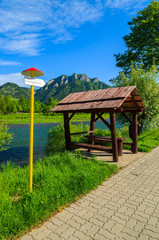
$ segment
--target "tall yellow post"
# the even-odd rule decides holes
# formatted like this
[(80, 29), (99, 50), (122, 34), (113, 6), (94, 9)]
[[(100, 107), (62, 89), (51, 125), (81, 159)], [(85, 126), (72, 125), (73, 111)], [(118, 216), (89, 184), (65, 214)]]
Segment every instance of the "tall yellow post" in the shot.
[(30, 107), (30, 138), (29, 155), (29, 182), (30, 192), (32, 192), (33, 178), (33, 136), (34, 118), (34, 86), (38, 86), (40, 85), (41, 87), (45, 85), (45, 82), (43, 80), (39, 80), (38, 78), (38, 85), (37, 85), (37, 81), (33, 80), (31, 80), (35, 77), (39, 77), (44, 75), (45, 74), (41, 71), (37, 69), (32, 67), (33, 68), (30, 68), (21, 72), (21, 74), (27, 77), (31, 77), (31, 79), (25, 79), (25, 84), (27, 85), (31, 85), (31, 90)]
[[(31, 91), (30, 106), (30, 116), (31, 114), (30, 119), (30, 141), (29, 156), (29, 173), (30, 171), (29, 182), (30, 190), (32, 193), (33, 177), (33, 133), (34, 117), (34, 86), (31, 85)], [(31, 77), (34, 78), (34, 73), (32, 70), (31, 75)]]

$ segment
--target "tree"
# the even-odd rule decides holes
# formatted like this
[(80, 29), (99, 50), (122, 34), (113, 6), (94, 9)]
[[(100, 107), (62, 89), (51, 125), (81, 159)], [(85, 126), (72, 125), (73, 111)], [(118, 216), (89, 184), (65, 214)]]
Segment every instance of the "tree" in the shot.
[(150, 69), (146, 70), (143, 65), (141, 63), (139, 68), (135, 68), (134, 65), (131, 65), (131, 70), (126, 76), (123, 71), (120, 74), (117, 78), (112, 81), (113, 85), (118, 87), (127, 86), (136, 86), (139, 93), (142, 99), (146, 109), (141, 113), (139, 115), (138, 120), (140, 132), (141, 134), (143, 126), (144, 125), (147, 127), (157, 126), (158, 123), (159, 125), (159, 80), (158, 82), (159, 77), (159, 73), (156, 65), (152, 65)]
[(17, 111), (17, 107), (15, 101), (11, 100), (13, 101), (8, 102), (7, 105), (7, 112), (10, 113), (16, 113)]
[(1, 94), (0, 97), (0, 113), (2, 113), (2, 114), (7, 112), (7, 109), (6, 102), (3, 96)]
[(30, 105), (29, 100), (25, 99), (23, 95), (21, 95), (19, 101), (19, 105), (21, 105), (23, 113), (24, 112), (28, 112), (30, 109)]
[(116, 66), (122, 68), (126, 74), (130, 69), (131, 63), (132, 61), (137, 65), (139, 66), (142, 58), (142, 60), (145, 68), (149, 68), (152, 66), (153, 62), (153, 58), (155, 59), (157, 66), (159, 63), (159, 1), (151, 1), (151, 3), (145, 8), (137, 13), (136, 17), (133, 17), (130, 22), (127, 23), (130, 27), (131, 32), (123, 37), (127, 50), (123, 53), (115, 54), (116, 60)]
[(52, 108), (56, 106), (58, 103), (59, 102), (56, 98), (50, 97), (48, 102), (47, 105), (52, 107)]
[(8, 129), (7, 125), (5, 125), (2, 123), (0, 123), (0, 152), (4, 150), (7, 150), (9, 147), (9, 143), (11, 142), (12, 138), (13, 138), (11, 133), (8, 133)]
[[(56, 98), (50, 97), (48, 102), (47, 105), (44, 106), (43, 104), (43, 112), (46, 116), (47, 115), (49, 114), (49, 110), (56, 106), (58, 104), (58, 100)], [(53, 111), (52, 114), (54, 114)]]
[(39, 100), (35, 100), (34, 105), (34, 112), (36, 112), (40, 113), (42, 111), (41, 106), (41, 102)]

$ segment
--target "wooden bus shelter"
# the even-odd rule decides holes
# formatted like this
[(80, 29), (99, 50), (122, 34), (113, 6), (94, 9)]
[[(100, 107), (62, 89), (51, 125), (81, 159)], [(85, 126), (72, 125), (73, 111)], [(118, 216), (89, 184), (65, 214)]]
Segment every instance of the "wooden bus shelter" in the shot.
[[(59, 113), (63, 113), (64, 117), (65, 138), (66, 148), (67, 150), (71, 150), (72, 146), (85, 148), (89, 150), (95, 149), (96, 150), (100, 150), (113, 153), (113, 161), (118, 162), (118, 156), (122, 155), (122, 144), (131, 145), (131, 150), (134, 154), (138, 152), (138, 135), (137, 116), (138, 112), (142, 112), (144, 108), (143, 102), (135, 86), (129, 86), (127, 87), (111, 88), (99, 90), (82, 92), (72, 93), (59, 102), (57, 106), (50, 110)], [(71, 142), (71, 135), (79, 134), (83, 134), (85, 133), (70, 133), (70, 129), (69, 122), (76, 113), (91, 113), (90, 130), (88, 133), (90, 134), (86, 136), (90, 142), (88, 144), (84, 143), (75, 143)], [(121, 113), (125, 118), (132, 126), (132, 143), (122, 142), (126, 139), (117, 138), (116, 133), (115, 113)], [(111, 133), (111, 137), (102, 137), (94, 135), (95, 123), (99, 118), (110, 129)], [(112, 148), (107, 147), (98, 145), (94, 145), (94, 141), (101, 142), (112, 142)], [(110, 123), (101, 116), (105, 113), (110, 113)], [(133, 117), (128, 116), (127, 113), (131, 113)]]

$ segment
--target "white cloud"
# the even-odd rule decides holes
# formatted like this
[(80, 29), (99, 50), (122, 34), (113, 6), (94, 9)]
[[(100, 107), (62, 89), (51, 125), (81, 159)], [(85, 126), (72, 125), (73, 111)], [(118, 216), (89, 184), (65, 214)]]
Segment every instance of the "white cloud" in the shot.
[(96, 0), (91, 1), (85, 0), (64, 0), (66, 1), (58, 0), (30, 0), (26, 1), (18, 0), (11, 1), (13, 0), (2, 0), (0, 4), (0, 32), (1, 36), (0, 41), (0, 48), (9, 51), (9, 52), (20, 53), (27, 55), (37, 55), (41, 46), (41, 42), (46, 38), (52, 38), (52, 41), (59, 42), (63, 42), (74, 39), (73, 38), (71, 33), (71, 29), (78, 28), (83, 24), (87, 22), (93, 22), (98, 20), (102, 14), (101, 9), (98, 7), (99, 5)]
[(105, 2), (105, 6), (108, 7), (117, 9), (130, 10), (130, 8), (132, 12), (135, 9), (140, 9), (144, 7), (148, 4), (149, 0), (106, 0)]
[(9, 38), (0, 38), (0, 48), (2, 49), (4, 49), (8, 52), (13, 53), (22, 53), (26, 55), (33, 56), (37, 55), (38, 53), (39, 39), (39, 35), (37, 34), (22, 34), (22, 35)]
[(0, 66), (12, 66), (21, 65), (21, 63), (13, 61), (5, 61), (0, 59)]
[(22, 87), (26, 87), (26, 85), (24, 83), (24, 76), (21, 75), (21, 73), (12, 73), (10, 74), (0, 74), (0, 86), (8, 82), (16, 83), (18, 85)]
[(79, 28), (83, 24), (87, 22), (93, 23), (100, 20), (103, 15), (106, 8), (119, 9), (129, 10), (130, 8), (135, 9), (144, 4), (149, 2), (149, 0), (29, 0), (25, 1), (21, 0), (0, 0), (0, 36), (0, 48), (10, 53), (20, 53), (31, 56), (38, 55), (39, 51), (43, 48), (44, 43), (48, 38), (55, 43), (64, 42), (71, 40), (76, 36), (73, 30)]

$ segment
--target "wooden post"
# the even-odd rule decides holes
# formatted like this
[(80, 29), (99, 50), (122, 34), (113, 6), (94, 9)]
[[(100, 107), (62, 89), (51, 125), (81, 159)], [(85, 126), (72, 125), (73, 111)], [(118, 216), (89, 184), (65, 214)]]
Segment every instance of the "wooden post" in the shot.
[(122, 139), (118, 139), (117, 141), (118, 149), (118, 156), (122, 156), (123, 154), (123, 143)]
[(118, 148), (117, 143), (116, 128), (115, 117), (115, 113), (113, 112), (114, 113), (110, 113), (110, 117), (111, 131), (112, 143), (113, 159), (114, 162), (118, 162)]
[[(90, 131), (94, 131), (95, 129), (95, 113), (91, 113), (91, 118), (90, 127)], [(89, 144), (94, 145), (94, 139), (89, 139)], [(94, 132), (93, 132), (91, 133), (90, 134), (90, 135), (94, 135)], [(89, 152), (92, 150), (88, 150)]]
[(71, 140), (70, 133), (69, 120), (69, 116), (67, 112), (65, 113), (64, 114), (64, 124), (65, 134), (65, 138), (66, 150), (72, 151), (71, 150)]
[(133, 116), (132, 131), (133, 142), (132, 151), (133, 153), (137, 153), (138, 151), (138, 132), (137, 117), (137, 112), (133, 112)]

